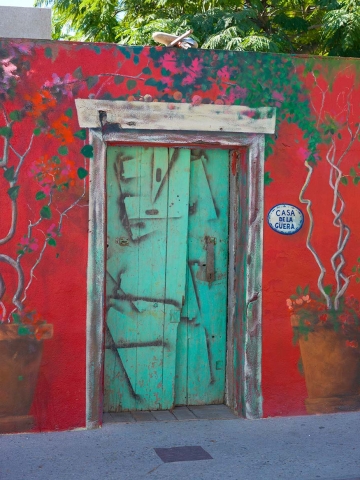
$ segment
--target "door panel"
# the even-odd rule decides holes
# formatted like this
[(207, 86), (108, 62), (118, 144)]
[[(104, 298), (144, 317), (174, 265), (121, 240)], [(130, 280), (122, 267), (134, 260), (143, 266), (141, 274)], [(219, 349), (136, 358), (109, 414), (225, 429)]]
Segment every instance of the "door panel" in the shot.
[[(186, 405), (224, 403), (225, 377), (226, 341), (228, 253), (229, 168), (229, 152), (220, 150), (191, 150), (191, 159), (188, 243), (186, 301), (181, 313), (181, 319), (178, 331), (176, 369), (176, 405)], [(214, 279), (208, 267), (214, 263)]]
[(174, 404), (176, 349), (176, 339), (182, 301), (185, 291), (189, 186), (190, 150), (132, 147), (110, 147), (108, 153), (107, 179), (108, 243), (107, 268), (107, 311), (105, 357), (105, 411), (160, 409), (172, 408)]

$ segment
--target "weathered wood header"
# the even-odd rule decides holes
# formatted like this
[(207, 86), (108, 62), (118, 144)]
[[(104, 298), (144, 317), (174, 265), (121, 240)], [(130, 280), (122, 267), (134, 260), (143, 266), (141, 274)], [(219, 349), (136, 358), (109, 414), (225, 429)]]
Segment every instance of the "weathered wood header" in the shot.
[(171, 130), (219, 132), (225, 132), (273, 134), (275, 129), (276, 109), (271, 107), (265, 107), (254, 109), (244, 106), (233, 106), (209, 104), (199, 105), (156, 102), (124, 101), (76, 99), (76, 105), (80, 127), (85, 128), (101, 128), (100, 117), (100, 112), (106, 112), (106, 123), (117, 124), (124, 129), (155, 130)]

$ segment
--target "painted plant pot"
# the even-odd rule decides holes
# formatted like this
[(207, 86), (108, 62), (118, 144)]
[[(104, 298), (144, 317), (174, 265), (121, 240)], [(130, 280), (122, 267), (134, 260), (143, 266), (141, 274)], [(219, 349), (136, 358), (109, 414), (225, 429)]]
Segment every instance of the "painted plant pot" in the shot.
[[(331, 413), (360, 410), (360, 331), (354, 327), (351, 337), (355, 340), (349, 341), (349, 330), (346, 336), (341, 330), (337, 331), (318, 324), (313, 330), (305, 335), (298, 335), (300, 349), (308, 397), (305, 401), (306, 409), (309, 414), (324, 413)], [(291, 322), (293, 329), (299, 329), (299, 321), (297, 315), (292, 315)]]
[(42, 325), (40, 332), (38, 327), (26, 327), (13, 324), (2, 324), (0, 327), (0, 377), (1, 381), (0, 398), (0, 433), (5, 433), (23, 431), (27, 431), (31, 429), (33, 425), (33, 418), (29, 414), (36, 386), (42, 354), (43, 346), (43, 340), (52, 337), (53, 333), (52, 325)]

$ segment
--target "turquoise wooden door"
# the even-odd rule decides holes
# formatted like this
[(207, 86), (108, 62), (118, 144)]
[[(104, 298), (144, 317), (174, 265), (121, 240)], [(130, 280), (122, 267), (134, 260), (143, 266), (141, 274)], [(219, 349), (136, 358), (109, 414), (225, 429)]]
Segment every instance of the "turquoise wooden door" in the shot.
[(107, 290), (107, 311), (105, 349), (105, 411), (157, 409), (168, 409), (174, 405), (177, 330), (185, 292), (189, 185), (190, 151), (177, 149), (128, 147), (111, 147), (108, 154), (107, 177), (107, 221), (108, 243), (106, 292)]
[(227, 285), (228, 269), (228, 222), (229, 200), (229, 152), (221, 150), (191, 150), (190, 192), (188, 236), (187, 275), (185, 302), (181, 315), (181, 320), (178, 330), (176, 376), (176, 405), (184, 405), (215, 404), (224, 402), (226, 355)]
[(226, 343), (228, 222), (228, 180), (229, 156), (227, 151), (129, 147), (110, 147), (108, 153), (107, 178), (107, 231), (108, 235), (107, 276), (107, 309), (105, 359), (105, 390), (104, 411), (168, 409), (177, 404), (197, 404), (222, 403), (224, 396)]

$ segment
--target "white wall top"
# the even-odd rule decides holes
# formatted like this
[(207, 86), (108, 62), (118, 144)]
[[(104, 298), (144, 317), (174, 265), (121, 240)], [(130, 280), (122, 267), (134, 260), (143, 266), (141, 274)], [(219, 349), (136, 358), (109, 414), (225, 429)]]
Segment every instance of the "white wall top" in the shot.
[(37, 8), (15, 7), (0, 6), (0, 37), (5, 38), (39, 39), (51, 39), (51, 9), (47, 8)]
[(75, 99), (79, 124), (82, 128), (100, 128), (99, 112), (105, 112), (107, 123), (117, 124), (124, 129), (134, 129), (194, 131), (252, 133), (274, 133), (276, 116), (276, 109), (271, 107), (265, 107), (254, 109), (243, 106), (233, 106), (210, 104), (203, 104), (199, 105), (155, 102), (98, 100)]

